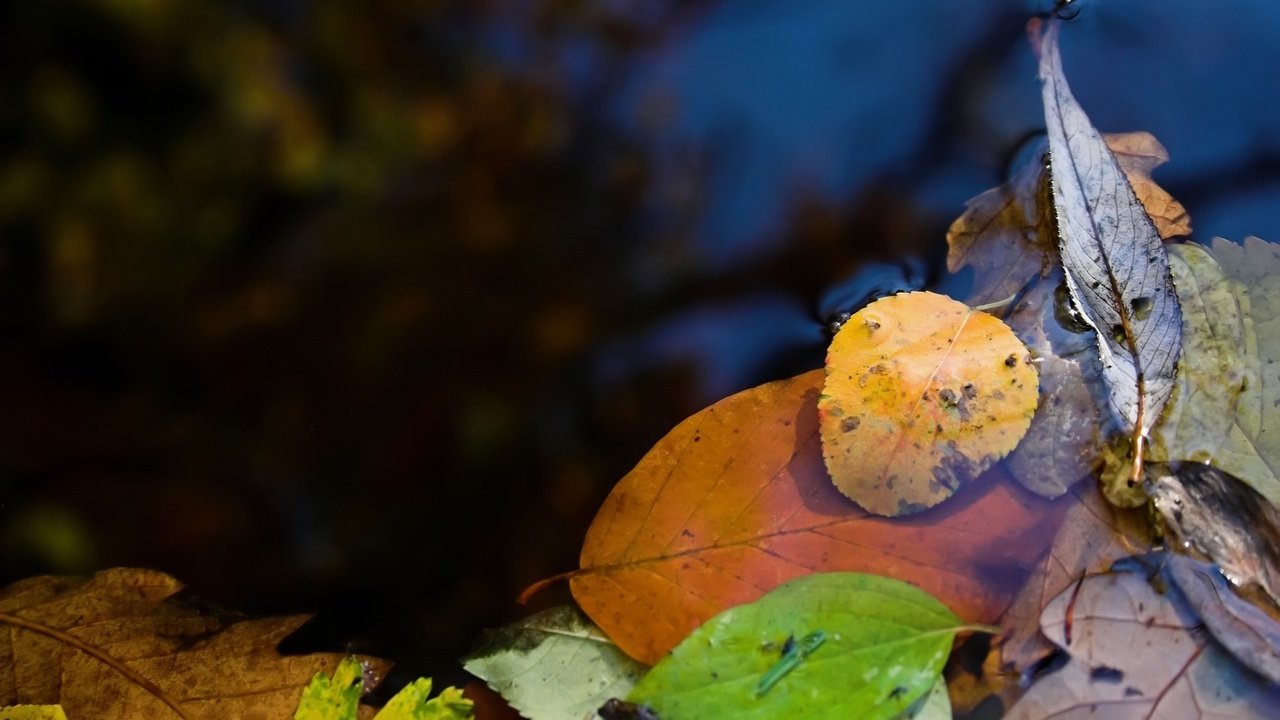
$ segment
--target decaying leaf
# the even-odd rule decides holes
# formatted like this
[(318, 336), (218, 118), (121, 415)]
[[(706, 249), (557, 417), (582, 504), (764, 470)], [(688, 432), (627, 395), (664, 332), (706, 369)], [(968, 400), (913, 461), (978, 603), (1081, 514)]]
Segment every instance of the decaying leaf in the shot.
[(1224, 445), (1218, 448), (1212, 460), (1214, 465), (1250, 484), (1273, 504), (1280, 504), (1280, 246), (1250, 236), (1241, 245), (1219, 238), (1212, 241), (1212, 254), (1227, 277), (1238, 284), (1236, 290), (1244, 327), (1244, 376), (1234, 424)]
[(960, 493), (948, 504), (922, 516), (889, 520), (868, 515), (837, 492), (826, 475), (819, 445), (816, 404), (824, 373), (816, 371), (733, 395), (681, 422), (614, 488), (589, 529), (581, 556), (581, 570), (571, 576), (571, 589), (580, 606), (627, 654), (652, 664), (708, 618), (729, 607), (751, 601), (784, 582), (814, 572), (844, 570), (875, 573), (909, 581), (943, 601), (968, 622), (995, 621), (1054, 532), (1062, 506), (1034, 499), (994, 477)]
[(474, 652), (463, 661), (465, 669), (482, 679), (525, 717), (534, 720), (579, 720), (612, 697), (625, 697), (647, 668), (627, 656), (574, 607), (562, 606), (536, 614), (500, 629), (487, 632)]
[(1240, 663), (1274, 683), (1280, 683), (1280, 624), (1261, 610), (1237, 595), (1217, 567), (1188, 557), (1168, 552), (1160, 552), (1127, 559), (1116, 567), (1125, 567), (1130, 564), (1148, 573), (1148, 577), (1162, 576), (1168, 592), (1175, 592), (1202, 621), (1212, 636)]
[(1105, 501), (1095, 483), (1084, 483), (1073, 488), (1071, 502), (1052, 544), (1001, 620), (1001, 658), (1006, 666), (1019, 671), (1026, 670), (1051, 652), (1052, 647), (1040, 630), (1040, 616), (1049, 601), (1071, 586), (1084, 574), (1105, 571), (1116, 560), (1148, 550), (1153, 542), (1149, 520), (1144, 512), (1118, 508)]
[[(355, 656), (346, 656), (332, 675), (322, 672), (317, 673), (305, 689), (293, 718), (297, 720), (357, 720), (359, 698), (368, 688), (364, 687), (365, 665)], [(443, 689), (437, 697), (431, 698), (432, 681), (428, 678), (420, 678), (405, 686), (382, 708), (374, 714), (372, 720), (473, 720), (473, 702), (463, 697), (461, 690), (451, 687)]]
[(1075, 333), (1065, 328), (1057, 318), (1059, 305), (1057, 288), (1064, 288), (1059, 269), (1033, 287), (1006, 320), (1030, 350), (1039, 374), (1040, 398), (1027, 434), (1005, 461), (1009, 471), (1018, 482), (1031, 491), (1048, 498), (1061, 496), (1082, 479), (1091, 475), (1098, 462), (1098, 450), (1102, 443), (1098, 404), (1091, 389), (1097, 382), (1098, 368), (1091, 334)]
[(1087, 577), (1055, 598), (1044, 611), (1041, 628), (1050, 639), (1069, 654), (1067, 665), (1039, 679), (1005, 716), (1006, 720), (1038, 720), (1049, 717), (1103, 717), (1121, 720), (1144, 718), (1271, 718), (1280, 703), (1280, 688), (1243, 668), (1207, 634), (1197, 630), (1201, 620), (1178, 595), (1157, 593), (1143, 573), (1115, 572)]
[[(949, 271), (956, 272), (968, 266), (975, 271), (974, 289), (967, 302), (974, 305), (999, 301), (1012, 295), (1037, 275), (1047, 277), (1058, 265), (1057, 239), (1047, 162), (1047, 146), (1043, 141), (1033, 155), (1037, 160), (1021, 167), (1010, 180), (969, 200), (964, 213), (954, 221), (947, 233)], [(1167, 152), (1154, 136), (1144, 131), (1102, 135), (1162, 238), (1190, 235), (1191, 227), (1186, 209), (1151, 178), (1151, 171), (1168, 160)]]
[[(97, 720), (160, 718), (275, 720), (292, 715), (304, 687), (315, 673), (335, 667), (342, 656), (329, 654), (284, 657), (277, 654), (275, 646), (307, 620), (304, 616), (228, 621), (172, 600), (182, 585), (169, 576), (150, 570), (114, 569), (97, 573), (92, 579), (39, 577), (22, 580), (0, 591), (0, 623), (7, 631), (0, 635), (0, 665), (14, 668), (0, 688), (0, 703), (62, 704), (70, 717), (91, 717)], [(367, 658), (376, 683), (389, 664)]]
[(1153, 464), (1148, 471), (1148, 490), (1157, 511), (1164, 520), (1168, 533), (1185, 547), (1195, 550), (1219, 565), (1227, 577), (1238, 586), (1258, 585), (1270, 598), (1280, 601), (1280, 511), (1246, 484), (1216, 468), (1199, 463)]
[(751, 603), (729, 609), (708, 620), (651, 670), (627, 698), (655, 709), (664, 720), (711, 720), (735, 718), (859, 718), (888, 720), (900, 716), (936, 684), (956, 633), (964, 625), (946, 606), (913, 586), (893, 579), (854, 573), (823, 573), (793, 580)]
[(909, 515), (939, 504), (1015, 447), (1030, 423), (1038, 396), (1036, 373), (1030, 366), (1027, 349), (1006, 325), (990, 315), (933, 292), (911, 292), (880, 299), (857, 312), (840, 330), (829, 347), (824, 390), (818, 404), (824, 462), (837, 488), (871, 513), (889, 516)]
[(0, 720), (68, 720), (60, 705), (16, 705), (14, 706), (0, 707)]
[[(1051, 19), (1042, 38), (1040, 72), (1050, 150), (1054, 204), (1058, 220), (1059, 248), (1068, 288), (1079, 312), (1095, 330), (1103, 377), (1110, 391), (1111, 407), (1129, 434), (1144, 438), (1158, 418), (1172, 391), (1181, 344), (1181, 315), (1160, 236), (1121, 169), (1115, 157), (1074, 98), (1063, 75), (1058, 46), (1059, 22)], [(1141, 466), (1141, 445), (1135, 454), (1135, 469)]]

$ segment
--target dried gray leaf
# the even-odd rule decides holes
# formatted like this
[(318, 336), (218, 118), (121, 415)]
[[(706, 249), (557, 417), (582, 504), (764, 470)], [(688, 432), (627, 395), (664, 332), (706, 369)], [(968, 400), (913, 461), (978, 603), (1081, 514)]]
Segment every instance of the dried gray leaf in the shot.
[(1148, 433), (1172, 392), (1181, 342), (1181, 316), (1160, 234), (1143, 207), (1111, 150), (1073, 97), (1064, 76), (1058, 46), (1059, 22), (1050, 21), (1042, 39), (1040, 72), (1050, 150), (1053, 194), (1059, 229), (1059, 247), (1070, 293), (1078, 309), (1097, 335), (1097, 345), (1112, 408), (1128, 432)]
[(578, 720), (590, 716), (610, 698), (626, 696), (648, 668), (627, 656), (574, 607), (560, 606), (534, 615), (502, 628), (486, 632), (477, 649), (463, 661), (465, 669), (482, 679), (525, 717), (535, 720)]

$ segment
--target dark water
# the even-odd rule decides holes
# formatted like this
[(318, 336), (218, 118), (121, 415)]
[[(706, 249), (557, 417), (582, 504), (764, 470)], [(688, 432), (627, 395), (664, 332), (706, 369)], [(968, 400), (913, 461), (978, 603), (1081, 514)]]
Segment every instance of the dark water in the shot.
[[(939, 274), (945, 229), (969, 197), (1001, 181), (1022, 140), (1042, 127), (1038, 84), (1022, 26), (1039, 4), (986, 1), (879, 3), (472, 2), (81, 3), (10, 4), (0, 11), (0, 528), (3, 579), (132, 564), (167, 570), (210, 599), (255, 613), (320, 611), (298, 648), (354, 648), (400, 660), (403, 673), (461, 682), (455, 662), (479, 629), (523, 614), (511, 601), (526, 583), (573, 567), (584, 529), (610, 486), (675, 422), (724, 394), (817, 366), (823, 357), (822, 307), (866, 263), (918, 258), (939, 288), (964, 286)], [(1280, 237), (1280, 13), (1270, 1), (1096, 0), (1062, 33), (1065, 67), (1079, 100), (1103, 131), (1151, 130), (1173, 158), (1155, 177), (1190, 209), (1198, 238)]]

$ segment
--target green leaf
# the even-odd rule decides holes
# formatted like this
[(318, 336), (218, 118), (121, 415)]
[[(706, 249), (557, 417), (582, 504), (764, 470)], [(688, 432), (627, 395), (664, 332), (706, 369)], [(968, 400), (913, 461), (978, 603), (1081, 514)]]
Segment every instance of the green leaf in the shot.
[(61, 705), (13, 705), (0, 708), (0, 720), (68, 720)]
[(901, 716), (902, 720), (952, 720), (953, 716), (952, 709), (946, 683), (943, 678), (939, 677), (927, 695), (919, 699)]
[[(305, 688), (294, 716), (294, 720), (356, 720), (359, 709), (359, 700), (364, 690), (364, 665), (353, 656), (347, 656), (340, 663), (332, 677), (322, 672), (315, 675), (309, 685)], [(374, 716), (374, 720), (469, 720), (473, 717), (471, 701), (464, 698), (460, 690), (452, 687), (446, 688), (435, 698), (428, 700), (433, 682), (427, 678), (420, 678), (401, 690)]]
[(486, 633), (478, 649), (463, 661), (465, 669), (482, 679), (514, 708), (530, 720), (579, 720), (599, 707), (609, 698), (626, 696), (647, 668), (626, 655), (574, 607), (561, 606), (534, 615), (506, 627)]
[(297, 709), (293, 720), (356, 720), (359, 700), (363, 690), (363, 666), (354, 656), (346, 656), (339, 664), (332, 676), (322, 672), (316, 674), (304, 690)]
[[(638, 684), (627, 699), (654, 708), (664, 720), (697, 720), (799, 717), (815, 720), (855, 717), (887, 720), (900, 716), (935, 683), (948, 656), (955, 633), (965, 626), (942, 603), (912, 585), (893, 579), (857, 573), (827, 573), (807, 576), (784, 584), (753, 603), (734, 607), (711, 618), (681, 643)], [(807, 640), (811, 651), (796, 663), (794, 656)], [(790, 656), (785, 652), (789, 637), (793, 646)], [(811, 642), (821, 633), (820, 645)], [(778, 674), (788, 663), (794, 666)]]
[(1212, 251), (1226, 276), (1239, 284), (1237, 297), (1244, 314), (1245, 334), (1244, 341), (1245, 377), (1234, 425), (1225, 444), (1219, 449), (1212, 464), (1248, 483), (1275, 505), (1280, 505), (1280, 423), (1280, 362), (1275, 362), (1280, 356), (1280, 246), (1250, 236), (1240, 245), (1218, 238), (1213, 241)]
[(430, 678), (420, 678), (404, 688), (398, 693), (374, 716), (374, 720), (468, 720), (473, 717), (473, 703), (462, 696), (461, 690), (451, 687), (445, 689), (436, 697), (429, 700), (432, 684)]

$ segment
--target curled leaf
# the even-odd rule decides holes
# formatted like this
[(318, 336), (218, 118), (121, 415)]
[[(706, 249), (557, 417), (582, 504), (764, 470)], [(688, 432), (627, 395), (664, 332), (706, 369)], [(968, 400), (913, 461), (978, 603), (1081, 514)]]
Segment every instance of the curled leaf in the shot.
[(939, 504), (1015, 447), (1030, 423), (1037, 401), (1037, 381), (1025, 347), (1000, 320), (941, 295), (924, 291), (884, 297), (855, 314), (835, 336), (828, 353), (825, 387), (818, 406), (825, 464), (838, 489), (865, 509), (878, 515), (896, 516), (914, 513)]

